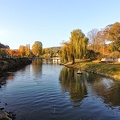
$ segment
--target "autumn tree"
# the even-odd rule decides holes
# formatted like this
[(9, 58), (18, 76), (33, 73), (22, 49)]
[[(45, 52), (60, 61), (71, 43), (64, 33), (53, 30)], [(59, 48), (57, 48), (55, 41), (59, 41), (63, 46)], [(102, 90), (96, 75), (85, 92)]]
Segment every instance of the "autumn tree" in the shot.
[(102, 29), (99, 31), (98, 32), (97, 37), (96, 37), (99, 42), (99, 52), (103, 54), (103, 56), (111, 56), (109, 55), (111, 52), (118, 51), (120, 52), (120, 23), (116, 22), (117, 23), (107, 25), (104, 29)]
[(7, 49), (6, 48), (6, 52), (10, 54), (12, 56), (14, 56), (15, 50)]
[(54, 52), (53, 51), (51, 48), (49, 52), (51, 57), (53, 57)]
[(19, 50), (15, 50), (13, 56), (20, 57), (20, 53)]
[(109, 45), (107, 43), (108, 39), (107, 41), (107, 31), (108, 31), (110, 26), (106, 27), (106, 31), (105, 28), (100, 30), (99, 31), (95, 29), (91, 30), (88, 34), (88, 36), (90, 40), (91, 41), (93, 42), (90, 42), (88, 46), (88, 50), (92, 50), (96, 53), (94, 54), (99, 53), (100, 53), (102, 57), (108, 55), (109, 53), (109, 49), (108, 51)]
[(92, 29), (92, 30), (88, 32), (87, 36), (89, 39), (89, 45), (93, 51), (98, 52), (99, 41), (98, 36), (99, 36), (98, 29)]
[(30, 49), (30, 45), (28, 43), (25, 47), (25, 52), (26, 56), (30, 56), (31, 52)]
[(0, 59), (2, 56), (2, 58), (6, 56), (7, 54), (6, 50), (3, 49), (2, 51), (0, 48)]
[(20, 44), (19, 50), (20, 54), (22, 57), (25, 56), (25, 46), (21, 45)]
[(6, 53), (12, 57), (13, 56), (18, 57), (22, 55), (20, 54), (19, 50), (11, 49), (7, 49), (4, 51), (8, 52)]
[(42, 43), (39, 41), (37, 41), (33, 44), (32, 49), (32, 53), (36, 56), (40, 56), (41, 53), (42, 55)]
[(57, 52), (57, 50), (53, 50), (53, 56), (56, 56)]
[(45, 48), (43, 48), (42, 51), (42, 55), (46, 54), (45, 53)]
[(45, 54), (49, 55), (48, 54), (50, 53), (50, 49), (49, 48), (45, 48)]
[(120, 23), (119, 22), (115, 22), (117, 23), (112, 24), (108, 32), (108, 40), (112, 41), (113, 43), (113, 50), (115, 51), (119, 51), (120, 53)]

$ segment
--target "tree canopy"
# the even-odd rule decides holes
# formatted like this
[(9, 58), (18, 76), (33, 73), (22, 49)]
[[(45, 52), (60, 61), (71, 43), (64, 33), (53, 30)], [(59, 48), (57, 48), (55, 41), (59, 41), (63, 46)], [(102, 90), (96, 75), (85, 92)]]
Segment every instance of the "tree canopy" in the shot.
[(97, 52), (101, 53), (101, 56), (112, 57), (109, 55), (113, 52), (117, 53), (117, 51), (120, 52), (120, 24), (119, 22), (115, 22), (117, 23), (107, 25), (106, 27), (98, 31), (96, 31), (96, 29), (91, 30), (88, 34), (89, 40), (90, 38), (90, 43), (88, 47), (89, 50), (93, 50), (96, 53)]
[(79, 58), (80, 59), (85, 57), (87, 52), (87, 49), (88, 39), (80, 29), (75, 29), (77, 30), (73, 30), (71, 33), (70, 41), (68, 42), (64, 42), (63, 45), (61, 49), (61, 56), (62, 56), (61, 60), (65, 62), (70, 61), (72, 60), (74, 64), (74, 59), (77, 58)]
[(39, 41), (35, 41), (35, 42), (32, 47), (32, 53), (36, 56), (40, 56), (41, 53), (42, 55), (42, 43)]
[(113, 42), (113, 46), (114, 44), (113, 48), (114, 46), (114, 52), (115, 50), (120, 51), (120, 23), (117, 22), (111, 25), (109, 30), (108, 33), (108, 40), (114, 41)]
[(19, 51), (21, 56), (25, 56), (25, 46), (21, 45), (20, 44)]

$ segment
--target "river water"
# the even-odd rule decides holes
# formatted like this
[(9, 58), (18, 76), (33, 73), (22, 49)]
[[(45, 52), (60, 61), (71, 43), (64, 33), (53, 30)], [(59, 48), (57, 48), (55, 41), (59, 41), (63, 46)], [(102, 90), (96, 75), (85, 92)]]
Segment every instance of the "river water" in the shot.
[(90, 74), (85, 72), (81, 75), (77, 75), (77, 69), (73, 70), (73, 69), (66, 68), (62, 66), (54, 64), (49, 64), (41, 63), (38, 59), (31, 64), (20, 70), (16, 72), (10, 72), (8, 77), (4, 78), (4, 84), (1, 85), (0, 90), (0, 107), (4, 107), (6, 111), (13, 111), (16, 115), (16, 120), (119, 120), (120, 118), (120, 82), (98, 75), (94, 74)]

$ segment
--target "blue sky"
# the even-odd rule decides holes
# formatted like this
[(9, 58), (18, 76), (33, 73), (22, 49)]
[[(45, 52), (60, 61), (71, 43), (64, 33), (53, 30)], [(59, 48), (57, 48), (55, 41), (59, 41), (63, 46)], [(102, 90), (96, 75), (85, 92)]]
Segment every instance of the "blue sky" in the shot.
[(68, 41), (70, 37), (70, 32), (74, 30), (75, 29), (81, 29), (85, 35), (91, 30), (95, 28), (99, 29), (103, 28), (109, 24), (112, 24), (116, 22), (120, 22), (120, 0), (0, 0), (0, 42), (4, 44), (9, 45), (11, 49), (18, 49), (20, 45), (24, 45), (28, 44), (32, 47), (35, 41), (41, 41), (43, 45), (44, 48), (49, 47), (56, 46), (60, 46), (63, 40)]

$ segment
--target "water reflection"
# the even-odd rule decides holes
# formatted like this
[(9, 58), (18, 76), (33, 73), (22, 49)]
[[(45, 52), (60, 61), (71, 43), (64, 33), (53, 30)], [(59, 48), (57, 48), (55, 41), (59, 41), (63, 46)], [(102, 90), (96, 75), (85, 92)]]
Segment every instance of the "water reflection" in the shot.
[(89, 74), (87, 77), (87, 81), (92, 87), (92, 91), (94, 91), (96, 95), (97, 95), (102, 98), (103, 98), (104, 102), (110, 106), (111, 107), (120, 106), (120, 93), (119, 95), (120, 91), (120, 82), (112, 80), (112, 79), (107, 78), (94, 74)]
[[(17, 120), (24, 120), (22, 119), (31, 120), (36, 120), (41, 117), (43, 120), (52, 120), (56, 119), (59, 120), (63, 119), (68, 120), (118, 120), (120, 117), (120, 82), (115, 81), (111, 79), (103, 77), (99, 75), (83, 72), (83, 75), (78, 75), (76, 69), (62, 68), (62, 66), (49, 64), (46, 65), (44, 62), (43, 66), (41, 62), (38, 58), (37, 60), (33, 61), (33, 64), (26, 66), (25, 69), (22, 69), (14, 73), (10, 73), (11, 75), (7, 78), (5, 78), (6, 82), (5, 87), (3, 86), (0, 90), (0, 107), (4, 107), (6, 111), (14, 111), (17, 115)], [(4, 104), (7, 103), (7, 105)]]
[(66, 92), (67, 91), (69, 92), (70, 96), (71, 99), (74, 104), (75, 107), (77, 107), (81, 104), (80, 103), (85, 96), (87, 95), (87, 91), (84, 79), (84, 77), (80, 75), (77, 75), (75, 71), (73, 70), (75, 69), (69, 69), (64, 67), (60, 73), (59, 79), (61, 84), (62, 90), (62, 91)]
[(36, 59), (31, 63), (33, 64), (32, 67), (33, 71), (31, 72), (33, 72), (35, 77), (39, 76), (39, 74), (42, 74), (42, 63), (41, 59)]
[(5, 80), (13, 80), (14, 78), (14, 72), (7, 72), (9, 73), (4, 73), (6, 74), (2, 77), (0, 77), (0, 88), (2, 85), (6, 85), (6, 83), (7, 81)]
[(85, 97), (94, 96), (95, 96), (97, 100), (97, 98), (101, 98), (103, 102), (109, 106), (109, 107), (113, 108), (119, 106), (120, 106), (120, 82), (112, 80), (113, 79), (107, 78), (106, 78), (102, 76), (95, 74), (84, 73), (83, 75), (77, 75), (75, 70), (73, 69), (66, 68), (64, 67), (60, 73), (59, 79), (61, 84), (62, 90), (64, 92), (69, 92), (70, 96), (71, 99), (75, 106), (77, 102), (77, 104), (79, 107), (78, 103), (84, 99)]

